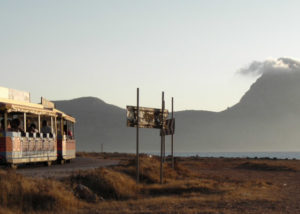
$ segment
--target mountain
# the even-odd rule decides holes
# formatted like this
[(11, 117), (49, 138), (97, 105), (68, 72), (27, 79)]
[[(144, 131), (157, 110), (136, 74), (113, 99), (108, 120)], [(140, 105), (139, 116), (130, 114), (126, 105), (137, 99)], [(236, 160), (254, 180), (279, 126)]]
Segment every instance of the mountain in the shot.
[(299, 150), (300, 132), (299, 133), (300, 121), (300, 72), (289, 72), (287, 73), (277, 72), (263, 74), (251, 87), (240, 100), (240, 102), (230, 108), (218, 113), (195, 111), (179, 112), (176, 116), (178, 121), (176, 137), (180, 143), (186, 139), (193, 139), (187, 143), (192, 148), (198, 148), (202, 151), (290, 151)]
[[(188, 152), (194, 151), (198, 152), (229, 151), (291, 151), (300, 150), (300, 72), (273, 72), (263, 74), (250, 88), (241, 99), (239, 103), (221, 112), (197, 111), (181, 111), (175, 113), (176, 123), (175, 146), (175, 151)], [(78, 142), (78, 150), (93, 151), (99, 151), (102, 143), (105, 151), (114, 151), (135, 152), (135, 129), (126, 127), (126, 110), (118, 107), (108, 104), (97, 98), (91, 97), (78, 98), (78, 99), (63, 101), (55, 101), (57, 108), (62, 110), (69, 114), (73, 115), (77, 120), (76, 129), (75, 129)], [(158, 130), (146, 129), (141, 129), (140, 140), (140, 145), (141, 151), (159, 151), (160, 147), (160, 139)], [(170, 145), (168, 136), (165, 142), (168, 148)]]
[[(106, 103), (98, 98), (92, 97), (83, 97), (78, 99), (59, 101), (54, 101), (57, 108), (75, 117), (77, 121), (75, 127), (75, 134), (77, 141), (77, 149), (81, 151), (100, 151), (101, 147), (102, 143), (105, 151), (118, 151), (131, 152), (135, 150), (136, 141), (135, 138), (135, 128), (128, 128), (126, 125), (126, 110)], [(147, 145), (152, 143), (153, 139), (158, 138), (158, 130), (141, 130), (141, 149), (146, 146), (147, 150), (148, 149)], [(153, 143), (159, 145), (158, 142)]]

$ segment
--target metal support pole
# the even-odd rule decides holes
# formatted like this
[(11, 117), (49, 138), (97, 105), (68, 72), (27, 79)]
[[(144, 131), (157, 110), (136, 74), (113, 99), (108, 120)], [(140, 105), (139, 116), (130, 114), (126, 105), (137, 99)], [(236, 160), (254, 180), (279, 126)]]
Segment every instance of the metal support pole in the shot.
[(5, 131), (8, 131), (8, 115), (6, 111), (4, 114), (4, 127)]
[[(55, 117), (55, 133), (57, 139), (57, 117)], [(73, 135), (74, 137), (74, 133), (73, 131)]]
[(163, 141), (163, 164), (165, 161), (165, 144), (164, 137), (162, 143)]
[(72, 123), (72, 129), (73, 139), (75, 139), (75, 123)]
[(60, 123), (61, 127), (60, 126), (61, 130), (61, 134), (63, 140), (64, 136), (66, 133), (64, 133), (64, 122), (62, 117), (61, 119), (61, 125)]
[(160, 171), (160, 183), (163, 184), (163, 154), (164, 138), (163, 126), (164, 122), (164, 114), (163, 116), (164, 110), (164, 92), (162, 92), (162, 122), (161, 126), (162, 124), (161, 131), (161, 156)]
[[(174, 170), (174, 146), (173, 142), (174, 143), (173, 139), (173, 135), (174, 135), (172, 131), (171, 140), (171, 151), (172, 163), (172, 167)], [(174, 98), (172, 97), (171, 105), (172, 111), (172, 121), (174, 117), (173, 113), (174, 109)]]
[[(27, 124), (26, 117), (26, 113), (24, 113), (24, 119), (23, 126), (24, 124), (23, 129), (26, 134), (27, 130)], [(19, 128), (19, 127), (18, 126), (18, 128)]]
[(137, 118), (136, 135), (136, 177), (137, 175), (136, 179), (137, 185), (139, 182), (139, 88), (137, 88)]
[(53, 135), (53, 129), (54, 131), (53, 126), (53, 117), (51, 115), (51, 132)]
[[(165, 135), (163, 132), (163, 162), (167, 161), (166, 160), (166, 156), (165, 147), (166, 149), (165, 144)], [(165, 110), (165, 100), (163, 100), (163, 105)], [(163, 125), (164, 123), (164, 116), (163, 118)]]
[(39, 113), (38, 118), (38, 131), (40, 134), (41, 130), (41, 118)]

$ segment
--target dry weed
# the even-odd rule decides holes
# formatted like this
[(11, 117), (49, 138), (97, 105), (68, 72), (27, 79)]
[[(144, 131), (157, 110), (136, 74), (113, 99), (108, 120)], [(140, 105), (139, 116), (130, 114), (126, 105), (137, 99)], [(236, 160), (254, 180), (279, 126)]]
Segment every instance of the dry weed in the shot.
[(72, 185), (77, 184), (81, 184), (86, 186), (99, 196), (100, 196), (106, 199), (125, 199), (135, 197), (137, 193), (138, 189), (136, 184), (134, 180), (128, 176), (119, 172), (109, 169), (103, 168), (96, 169), (88, 171), (80, 171), (76, 174), (70, 177)]
[(62, 207), (66, 210), (70, 211), (75, 209), (79, 205), (77, 199), (73, 196), (72, 192), (67, 190), (65, 186), (61, 183), (56, 181), (43, 179), (36, 179), (26, 178), (18, 174), (13, 171), (6, 171), (0, 170), (0, 184), (1, 188), (0, 201), (0, 206), (3, 208), (8, 208), (14, 210), (18, 210), (23, 212), (38, 211), (47, 211), (60, 210)]

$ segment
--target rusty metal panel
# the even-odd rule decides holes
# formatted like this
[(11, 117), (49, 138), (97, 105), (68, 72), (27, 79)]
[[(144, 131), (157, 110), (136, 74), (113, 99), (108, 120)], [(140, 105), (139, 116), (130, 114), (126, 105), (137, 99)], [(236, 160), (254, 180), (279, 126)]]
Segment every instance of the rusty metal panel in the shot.
[(168, 119), (165, 121), (164, 128), (165, 135), (171, 135), (175, 133), (175, 118), (171, 119)]
[(41, 104), (46, 108), (50, 109), (54, 109), (55, 108), (55, 104), (52, 102), (42, 97), (41, 98)]
[(6, 137), (0, 137), (0, 152), (5, 152), (6, 150)]
[[(150, 108), (144, 107), (139, 107), (139, 127), (142, 128), (155, 128), (160, 129), (162, 126), (162, 120), (164, 116), (164, 121), (168, 116), (168, 111), (166, 110), (165, 109), (163, 115), (161, 109)], [(132, 127), (136, 127), (137, 125), (137, 107), (135, 106), (127, 106), (127, 126)]]
[(2, 98), (14, 100), (19, 101), (30, 103), (30, 94), (29, 92), (21, 91), (13, 89), (6, 88), (4, 87), (0, 87), (0, 97)]
[(6, 150), (7, 152), (11, 152), (13, 149), (12, 143), (12, 139), (9, 137), (7, 137), (6, 140)]
[(75, 150), (75, 140), (67, 140), (66, 143), (66, 149), (69, 150)]
[(21, 150), (21, 141), (19, 137), (14, 137), (12, 141), (13, 141), (13, 147), (12, 145), (13, 149), (12, 151), (15, 152), (20, 152)]

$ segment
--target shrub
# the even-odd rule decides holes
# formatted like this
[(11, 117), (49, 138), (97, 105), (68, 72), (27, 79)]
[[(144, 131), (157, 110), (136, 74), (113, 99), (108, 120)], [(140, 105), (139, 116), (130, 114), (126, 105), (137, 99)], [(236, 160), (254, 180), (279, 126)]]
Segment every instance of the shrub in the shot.
[(44, 179), (37, 179), (27, 178), (15, 173), (14, 171), (6, 171), (0, 170), (0, 207), (23, 211), (32, 211), (47, 210), (51, 211), (55, 210), (59, 210), (63, 208), (66, 210), (70, 210), (74, 209), (74, 205), (78, 203), (72, 192), (67, 190), (61, 182)]
[(99, 196), (105, 199), (127, 199), (136, 196), (138, 190), (136, 184), (134, 180), (128, 176), (119, 172), (104, 168), (99, 168), (94, 170), (86, 171), (79, 171), (78, 173), (71, 176), (71, 182), (74, 186), (74, 184), (82, 184), (86, 186)]

